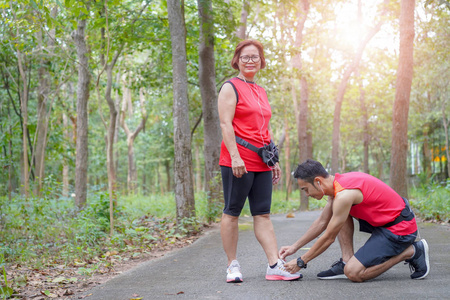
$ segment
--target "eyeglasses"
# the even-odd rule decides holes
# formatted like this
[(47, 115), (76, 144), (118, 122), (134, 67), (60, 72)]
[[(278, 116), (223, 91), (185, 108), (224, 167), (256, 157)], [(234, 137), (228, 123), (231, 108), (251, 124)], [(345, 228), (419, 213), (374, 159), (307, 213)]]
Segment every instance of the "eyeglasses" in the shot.
[(241, 62), (244, 63), (248, 63), (250, 60), (251, 58), (252, 62), (257, 63), (260, 61), (260, 56), (251, 56), (251, 57), (247, 55), (243, 55), (245, 56), (240, 56)]

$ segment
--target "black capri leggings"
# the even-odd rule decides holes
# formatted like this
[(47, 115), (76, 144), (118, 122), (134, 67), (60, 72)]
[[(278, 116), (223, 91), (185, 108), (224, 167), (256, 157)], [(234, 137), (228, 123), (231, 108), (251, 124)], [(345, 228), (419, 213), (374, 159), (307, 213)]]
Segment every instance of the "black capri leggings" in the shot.
[(221, 169), (225, 204), (223, 213), (233, 216), (239, 216), (248, 196), (250, 209), (252, 216), (258, 215), (269, 214), (270, 212), (272, 193), (272, 171), (258, 172), (249, 172), (240, 178), (238, 178), (233, 175), (232, 168), (221, 166)]

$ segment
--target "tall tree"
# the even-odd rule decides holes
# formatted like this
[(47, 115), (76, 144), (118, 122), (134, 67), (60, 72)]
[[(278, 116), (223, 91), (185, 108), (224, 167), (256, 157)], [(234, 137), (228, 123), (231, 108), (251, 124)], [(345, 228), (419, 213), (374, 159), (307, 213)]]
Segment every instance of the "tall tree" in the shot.
[(403, 197), (408, 197), (407, 186), (407, 162), (408, 140), (407, 136), (408, 128), (408, 119), (410, 96), (413, 73), (413, 45), (415, 33), (414, 24), (414, 20), (415, 0), (402, 0), (400, 11), (400, 37), (399, 60), (397, 72), (396, 89), (393, 111), (392, 126), (391, 158), (390, 173), (390, 186)]
[[(362, 78), (361, 79), (360, 68), (358, 65), (355, 72), (358, 83), (360, 95), (359, 100), (360, 98), (361, 115), (362, 113), (361, 125), (363, 133), (362, 132), (363, 138), (363, 173), (369, 173), (369, 126), (367, 109), (365, 95), (365, 91)], [(362, 24), (362, 0), (358, 0), (358, 24)], [(362, 32), (363, 31), (359, 30), (358, 35), (358, 41), (361, 42), (362, 38)]]
[[(44, 54), (44, 49), (43, 28), (37, 32), (37, 37), (40, 55), (40, 66), (38, 72), (39, 81), (38, 96), (38, 106), (36, 130), (36, 141), (34, 158), (36, 179), (37, 182), (35, 186), (35, 194), (39, 195), (42, 188), (42, 181), (44, 177), (45, 163), (45, 150), (47, 143), (48, 122), (49, 118), (47, 110), (50, 91), (50, 57), (52, 55), (55, 42), (55, 28), (53, 28), (49, 31), (49, 35), (46, 49), (47, 55)], [(55, 18), (57, 13), (57, 7), (54, 7), (51, 12), (52, 18)]]
[[(28, 114), (29, 78), (26, 67), (26, 58), (24, 52), (23, 54), (21, 48), (21, 43), (15, 42), (15, 50), (17, 59), (19, 74), (22, 81), (22, 87), (17, 86), (20, 91), (18, 91), (20, 103), (20, 115), (22, 123), (22, 147), (23, 171), (22, 175), (23, 177), (23, 181), (24, 195), (28, 198), (30, 190), (29, 183), (29, 160), (27, 143), (28, 141)], [(13, 38), (16, 40), (21, 38), (22, 34), (20, 30), (20, 26), (16, 26), (16, 36)], [(19, 22), (15, 9), (11, 9), (15, 23)]]
[[(298, 3), (297, 17), (298, 21), (296, 31), (296, 37), (294, 43), (294, 47), (296, 51), (292, 61), (293, 70), (300, 83), (300, 103), (298, 104), (297, 127), (299, 154), (299, 161), (302, 162), (308, 158), (308, 137), (307, 133), (308, 129), (308, 85), (306, 77), (302, 69), (301, 47), (302, 47), (304, 25), (308, 16), (309, 8), (309, 0), (300, 0)], [(309, 199), (304, 191), (300, 191), (300, 210), (304, 211), (308, 210), (309, 203)], [(293, 97), (294, 105), (297, 106), (296, 94), (293, 92)]]
[[(354, 55), (353, 59), (349, 65), (345, 70), (343, 76), (339, 85), (335, 102), (335, 107), (333, 123), (332, 148), (332, 154), (331, 171), (333, 174), (340, 171), (339, 168), (339, 159), (340, 137), (341, 113), (342, 102), (343, 102), (348, 82), (352, 73), (358, 68), (361, 59), (365, 48), (368, 43), (375, 35), (380, 29), (384, 21), (381, 17), (377, 24), (369, 31), (364, 39), (360, 42), (357, 50)], [(387, 0), (385, 0), (384, 3), (381, 15), (382, 16), (387, 13)]]
[(188, 111), (189, 111), (187, 85), (187, 72), (186, 63), (187, 59), (186, 48), (186, 32), (184, 14), (184, 1), (174, 0), (169, 0), (167, 3), (171, 40), (173, 75), (173, 111), (174, 133), (174, 162), (175, 198), (177, 210), (177, 220), (179, 221), (183, 218), (189, 218), (195, 216), (195, 203), (192, 173), (192, 164), (191, 141), (190, 129)]
[[(139, 96), (141, 111), (141, 121), (137, 128), (133, 131), (131, 131), (125, 121), (127, 114), (127, 106), (129, 107), (129, 111), (132, 112), (131, 105), (131, 92), (129, 88), (124, 88), (122, 108), (120, 114), (120, 124), (124, 130), (126, 134), (127, 138), (128, 154), (128, 175), (127, 179), (128, 191), (134, 194), (136, 192), (137, 174), (134, 151), (134, 142), (139, 133), (144, 129), (146, 121), (147, 121), (148, 115), (145, 109), (145, 100), (143, 90), (141, 87), (139, 91)], [(129, 112), (130, 117), (133, 117)]]
[(442, 120), (444, 129), (445, 137), (445, 152), (447, 159), (447, 177), (450, 178), (450, 160), (448, 159), (450, 156), (450, 152), (449, 145), (450, 147), (449, 140), (449, 128), (450, 121), (446, 113), (446, 105), (447, 99), (446, 99), (442, 101), (442, 109), (441, 107), (442, 115)]
[(221, 133), (219, 122), (217, 96), (215, 76), (214, 37), (214, 24), (212, 6), (212, 0), (198, 0), (198, 12), (200, 20), (200, 35), (199, 58), (199, 82), (202, 101), (204, 129), (204, 148), (205, 170), (205, 177), (206, 189), (208, 200), (209, 222), (213, 221), (214, 216), (210, 214), (214, 209), (221, 195), (221, 186), (219, 181), (214, 179), (220, 173), (219, 164)]
[(243, 3), (241, 12), (240, 23), (238, 28), (236, 32), (236, 36), (240, 39), (246, 39), (247, 37), (247, 32), (246, 34), (247, 26), (247, 20), (249, 12), (250, 6), (249, 1), (247, 0), (243, 0)]
[(72, 37), (74, 40), (76, 48), (78, 61), (78, 75), (77, 98), (77, 122), (76, 155), (75, 186), (75, 200), (76, 206), (80, 209), (86, 204), (87, 190), (88, 145), (88, 106), (87, 108), (90, 92), (89, 88), (90, 80), (90, 75), (88, 57), (88, 51), (85, 36), (85, 32), (87, 21), (87, 15), (82, 15), (77, 23), (77, 29), (73, 32)]
[(367, 107), (365, 97), (365, 92), (362, 79), (359, 73), (359, 70), (357, 70), (357, 75), (360, 95), (359, 97), (360, 101), (361, 115), (362, 113), (361, 123), (363, 139), (363, 173), (369, 173), (369, 138), (370, 140), (369, 131), (369, 127)]
[[(134, 19), (133, 19), (120, 30), (122, 36), (111, 38), (109, 30), (108, 6), (106, 4), (102, 9), (102, 13), (105, 17), (105, 27), (101, 28), (102, 44), (106, 51), (102, 51), (100, 57), (103, 69), (98, 76), (96, 88), (99, 95), (99, 84), (100, 76), (105, 69), (106, 71), (107, 79), (105, 91), (105, 99), (108, 105), (109, 111), (109, 123), (106, 125), (107, 129), (106, 141), (107, 155), (107, 163), (108, 183), (110, 203), (110, 232), (113, 233), (113, 215), (115, 199), (116, 181), (116, 174), (114, 156), (114, 147), (117, 127), (118, 115), (118, 109), (112, 95), (113, 78), (114, 76), (113, 71), (127, 43), (132, 44), (133, 40), (133, 27), (149, 4), (148, 2), (144, 2), (142, 7)], [(113, 42), (115, 43), (114, 48), (114, 53), (111, 59), (109, 59), (109, 52), (112, 47)], [(132, 177), (136, 176), (132, 169)], [(120, 11), (118, 15), (122, 15)], [(115, 19), (121, 19), (116, 17)]]

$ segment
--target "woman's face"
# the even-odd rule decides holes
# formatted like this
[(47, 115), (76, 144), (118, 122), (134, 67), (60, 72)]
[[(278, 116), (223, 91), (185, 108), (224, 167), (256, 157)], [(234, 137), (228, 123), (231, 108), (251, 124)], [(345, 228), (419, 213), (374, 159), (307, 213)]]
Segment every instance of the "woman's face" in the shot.
[[(261, 61), (258, 49), (255, 45), (249, 45), (241, 49), (241, 51), (239, 61), (239, 67), (240, 73), (247, 77), (253, 78), (255, 75), (260, 69), (261, 65)], [(258, 61), (256, 63), (251, 59), (247, 60), (249, 61), (245, 63), (242, 62), (242, 57), (244, 56), (248, 57), (253, 58)], [(255, 57), (257, 57), (260, 59), (255, 59)]]

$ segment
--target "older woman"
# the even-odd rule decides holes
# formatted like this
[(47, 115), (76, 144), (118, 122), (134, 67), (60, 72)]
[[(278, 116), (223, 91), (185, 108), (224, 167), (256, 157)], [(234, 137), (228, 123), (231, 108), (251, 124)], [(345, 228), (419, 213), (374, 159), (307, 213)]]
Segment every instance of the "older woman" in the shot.
[(242, 282), (243, 278), (237, 257), (238, 227), (239, 216), (247, 198), (253, 218), (255, 235), (264, 250), (268, 260), (268, 265), (266, 275), (266, 280), (297, 280), (303, 276), (299, 273), (291, 274), (284, 269), (284, 261), (279, 258), (276, 239), (270, 216), (272, 185), (278, 183), (281, 173), (278, 163), (271, 167), (266, 164), (256, 152), (236, 142), (236, 136), (258, 148), (270, 144), (271, 138), (269, 122), (271, 117), (271, 109), (265, 90), (255, 83), (255, 75), (266, 66), (262, 44), (254, 40), (243, 40), (237, 46), (230, 66), (239, 71), (239, 75), (225, 82), (220, 91), (218, 99), (219, 118), (223, 137), (220, 159), (225, 205), (221, 222), (221, 235), (224, 249), (228, 259), (227, 282)]

